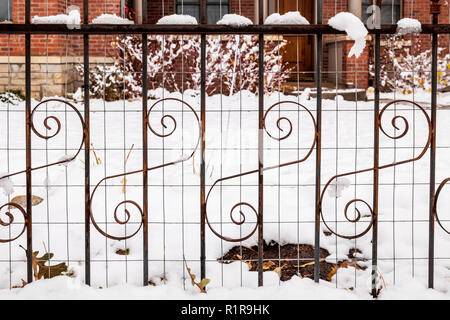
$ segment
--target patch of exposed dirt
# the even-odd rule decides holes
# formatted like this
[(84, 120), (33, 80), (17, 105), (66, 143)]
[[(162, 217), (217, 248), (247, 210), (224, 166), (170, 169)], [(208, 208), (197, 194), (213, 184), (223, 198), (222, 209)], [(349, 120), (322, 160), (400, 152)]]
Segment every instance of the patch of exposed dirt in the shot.
[[(298, 276), (302, 278), (314, 278), (314, 267), (315, 263), (314, 258), (315, 250), (314, 246), (307, 244), (290, 244), (280, 245), (273, 241), (263, 246), (264, 254), (263, 271), (275, 271), (280, 277), (281, 281), (285, 281), (289, 280), (294, 276)], [(330, 281), (339, 268), (344, 268), (353, 267), (359, 270), (366, 270), (365, 266), (359, 265), (354, 254), (361, 253), (359, 249), (354, 248), (349, 250), (348, 256), (349, 260), (340, 261), (333, 263), (324, 260), (331, 254), (326, 249), (320, 248), (319, 277), (323, 280)], [(248, 265), (250, 271), (258, 271), (258, 246), (249, 247), (243, 246), (236, 246), (231, 249), (222, 257), (216, 260), (220, 263), (229, 264), (238, 261), (242, 261)]]

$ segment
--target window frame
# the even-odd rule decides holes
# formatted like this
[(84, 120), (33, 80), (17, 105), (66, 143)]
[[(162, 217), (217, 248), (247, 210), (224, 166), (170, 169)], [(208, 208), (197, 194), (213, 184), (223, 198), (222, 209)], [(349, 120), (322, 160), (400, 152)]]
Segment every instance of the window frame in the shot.
[[(381, 10), (387, 7), (391, 8), (393, 6), (392, 1), (394, 3), (395, 11), (396, 11), (398, 15), (398, 19), (393, 21), (392, 20), (392, 15), (390, 21), (383, 21), (383, 16), (381, 16), (381, 24), (394, 24), (396, 23), (402, 18), (403, 0), (389, 0), (392, 2), (391, 3), (382, 2), (382, 5)], [(371, 0), (361, 0), (361, 18), (363, 23), (366, 24), (365, 18), (368, 18), (367, 12), (367, 8), (373, 4)]]
[[(11, 9), (8, 11), (7, 12), (7, 17), (5, 18), (1, 16), (0, 17), (0, 22), (5, 21), (12, 21), (13, 17), (13, 11), (12, 13), (13, 5), (13, 0), (4, 0), (8, 3), (8, 7)], [(1, 3), (2, 0), (0, 0)]]
[[(182, 11), (178, 9), (183, 7), (181, 6), (185, 6), (187, 5), (191, 6), (195, 6), (198, 8), (199, 16), (200, 18), (200, 12), (201, 0), (197, 0), (192, 2), (188, 2), (183, 4), (183, 0), (175, 0), (175, 13), (181, 12)], [(209, 6), (218, 6), (216, 5), (226, 6), (228, 10), (229, 13), (230, 11), (231, 3), (230, 5), (231, 0), (207, 0), (206, 3), (206, 9), (207, 11)]]

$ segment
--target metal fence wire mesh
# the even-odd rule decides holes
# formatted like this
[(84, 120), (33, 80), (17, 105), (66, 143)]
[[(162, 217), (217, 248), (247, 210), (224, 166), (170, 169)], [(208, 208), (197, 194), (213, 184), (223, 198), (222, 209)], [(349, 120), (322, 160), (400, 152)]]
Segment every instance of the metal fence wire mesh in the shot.
[[(0, 184), (3, 188), (0, 216), (0, 288), (11, 288), (36, 279), (36, 265), (41, 263), (39, 276), (50, 277), (64, 271), (97, 288), (124, 283), (160, 285), (170, 280), (191, 291), (190, 273), (212, 280), (207, 286), (250, 287), (279, 283), (297, 276), (331, 282), (341, 288), (367, 288), (375, 298), (384, 287), (412, 277), (426, 277), (431, 288), (435, 279), (448, 277), (449, 247), (446, 188), (449, 174), (448, 107), (440, 88), (445, 88), (450, 25), (440, 23), (438, 1), (430, 1), (431, 13), (420, 34), (396, 35), (398, 18), (415, 17), (414, 0), (383, 1), (381, 28), (368, 30), (366, 63), (341, 55), (344, 33), (323, 23), (324, 1), (314, 1), (309, 25), (264, 25), (267, 14), (294, 10), (307, 11), (303, 0), (288, 8), (285, 1), (255, 1), (255, 24), (240, 26), (214, 24), (226, 13), (246, 14), (240, 1), (160, 1), (161, 18), (173, 11), (197, 17), (199, 25), (151, 24), (145, 13), (139, 25), (90, 24), (90, 12), (114, 13), (105, 0), (100, 10), (97, 3), (66, 1), (65, 7), (81, 5), (83, 22), (78, 29), (61, 24), (32, 24), (34, 0), (26, 0), (22, 23), (0, 24), (1, 53), (8, 67), (1, 69), (4, 92), (14, 92), (17, 86), (24, 86), (24, 102), (4, 98), (0, 105)], [(344, 10), (342, 1), (326, 1), (326, 11), (332, 16)], [(54, 43), (60, 43), (58, 56), (64, 71), (55, 70)], [(59, 77), (64, 93), (55, 94), (52, 79)], [(39, 82), (42, 99), (31, 99)], [(12, 52), (18, 43), (25, 49), (22, 56)], [(144, 2), (143, 12), (148, 12), (150, 3)], [(363, 11), (373, 2), (363, 1)]]

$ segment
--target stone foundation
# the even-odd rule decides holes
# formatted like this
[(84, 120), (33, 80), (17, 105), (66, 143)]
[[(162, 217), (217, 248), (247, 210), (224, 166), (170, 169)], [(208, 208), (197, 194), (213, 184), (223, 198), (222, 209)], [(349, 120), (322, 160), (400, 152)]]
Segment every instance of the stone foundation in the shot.
[[(75, 67), (83, 63), (83, 57), (77, 56), (66, 57), (64, 56), (32, 56), (31, 61), (31, 90), (32, 98), (39, 100), (46, 96), (66, 96), (76, 91), (82, 84), (82, 78), (77, 71)], [(18, 91), (24, 95), (25, 93), (25, 56), (0, 56), (0, 93), (8, 91)], [(113, 64), (113, 58), (97, 57), (90, 57), (90, 64)]]

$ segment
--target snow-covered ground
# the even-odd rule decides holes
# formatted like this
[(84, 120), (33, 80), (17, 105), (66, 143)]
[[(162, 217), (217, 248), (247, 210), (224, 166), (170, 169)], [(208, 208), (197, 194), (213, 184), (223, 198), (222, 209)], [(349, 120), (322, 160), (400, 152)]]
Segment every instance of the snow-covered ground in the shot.
[[(218, 287), (209, 289), (207, 294), (203, 294), (189, 288), (185, 290), (176, 283), (170, 283), (160, 286), (152, 286), (146, 287), (124, 284), (118, 285), (110, 288), (98, 289), (90, 287), (80, 283), (75, 283), (73, 279), (65, 277), (57, 277), (49, 280), (43, 280), (27, 285), (24, 289), (0, 290), (0, 296), (1, 300), (16, 299), (63, 299), (78, 300), (93, 299), (168, 300), (172, 299), (187, 300), (314, 300), (322, 299), (329, 300), (337, 299), (342, 300), (372, 299), (367, 290), (362, 290), (357, 292), (344, 289), (339, 289), (326, 281), (316, 285), (311, 279), (304, 279), (294, 278), (279, 285), (268, 285), (261, 288), (240, 287), (232, 288)], [(448, 295), (437, 290), (427, 289), (423, 283), (424, 279), (419, 280), (411, 278), (406, 282), (390, 287), (378, 299), (400, 299), (404, 300), (411, 299), (449, 299)]]
[[(191, 285), (182, 258), (199, 278), (200, 234), (200, 197), (199, 152), (186, 162), (149, 172), (149, 274), (156, 287), (138, 288), (142, 282), (142, 229), (131, 239), (118, 241), (105, 238), (91, 225), (92, 288), (83, 287), (84, 251), (84, 153), (71, 163), (33, 172), (33, 193), (45, 200), (33, 208), (33, 247), (43, 253), (46, 249), (55, 254), (54, 263), (64, 261), (77, 271), (76, 279), (61, 278), (37, 282), (22, 289), (9, 290), (10, 286), (19, 285), (26, 274), (25, 253), (19, 246), (27, 244), (24, 235), (14, 242), (0, 245), (0, 298), (33, 298), (38, 290), (56, 298), (237, 298), (369, 298), (371, 259), (371, 232), (353, 241), (321, 234), (321, 246), (330, 252), (329, 262), (345, 259), (350, 248), (359, 248), (367, 270), (340, 269), (331, 283), (322, 282), (319, 287), (310, 280), (296, 278), (282, 284), (275, 272), (264, 272), (265, 288), (257, 289), (257, 272), (249, 272), (245, 263), (219, 264), (216, 260), (236, 244), (220, 240), (207, 227), (206, 236), (208, 295), (200, 295)], [(386, 284), (380, 298), (450, 298), (450, 237), (436, 225), (435, 290), (426, 290), (428, 237), (429, 151), (423, 158), (415, 162), (380, 170), (379, 233), (378, 250), (379, 270)], [(207, 192), (217, 179), (258, 168), (258, 97), (242, 90), (231, 97), (217, 95), (207, 98), (206, 133), (206, 166)], [(264, 238), (282, 243), (314, 243), (315, 152), (305, 162), (264, 172)], [(91, 182), (93, 187), (106, 176), (140, 169), (142, 164), (142, 122), (141, 101), (108, 102), (91, 100), (91, 141), (99, 161), (91, 154)], [(323, 101), (322, 146), (322, 184), (335, 175), (373, 167), (373, 102), (349, 102), (338, 98)], [(170, 117), (164, 117), (165, 128), (161, 127), (162, 108), (178, 122), (172, 136), (162, 139), (149, 130), (149, 166), (157, 166), (189, 155), (198, 140), (198, 124), (193, 113), (176, 100), (156, 105), (149, 118), (155, 132), (167, 134), (175, 127)], [(284, 119), (280, 120), (281, 133), (277, 128), (277, 118), (286, 117), (292, 122), (292, 134), (280, 143), (265, 133), (264, 166), (275, 166), (305, 157), (314, 139), (313, 123), (309, 113), (294, 103), (286, 103), (268, 113), (266, 124), (268, 132), (275, 137), (289, 133), (289, 123)], [(207, 207), (209, 220), (216, 231), (228, 237), (244, 236), (254, 228), (255, 216), (244, 207), (247, 221), (240, 227), (231, 223), (229, 211), (237, 203), (243, 201), (257, 207), (258, 192), (257, 173), (224, 182), (213, 189)], [(101, 185), (93, 199), (93, 215), (100, 228), (113, 236), (131, 235), (139, 228), (140, 216), (133, 206), (126, 205), (132, 217), (127, 225), (118, 225), (114, 220), (114, 209), (124, 198), (142, 204), (142, 174), (128, 175), (124, 195), (122, 177), (108, 180), (106, 189)], [(383, 117), (383, 126), (387, 133), (394, 135), (391, 119), (399, 114), (409, 120), (409, 131), (403, 138), (395, 141), (381, 134), (380, 165), (417, 157), (427, 141), (428, 130), (424, 113), (411, 105), (399, 104), (389, 108)], [(46, 142), (33, 135), (33, 166), (54, 162), (77, 151), (82, 137), (80, 123), (75, 114), (61, 104), (49, 102), (47, 111), (36, 113), (36, 129), (46, 133), (42, 122), (46, 114), (58, 116), (62, 124), (61, 133)], [(324, 217), (330, 227), (341, 234), (350, 235), (363, 231), (369, 224), (368, 210), (362, 205), (359, 209), (364, 217), (356, 225), (345, 220), (344, 207), (349, 200), (360, 198), (372, 203), (372, 172), (348, 176), (337, 192), (326, 192), (323, 203)], [(25, 133), (24, 102), (17, 105), (0, 104), (0, 126), (3, 133), (0, 137), (0, 172), (17, 172), (25, 167)], [(438, 112), (437, 183), (450, 175), (449, 111), (441, 108)], [(179, 98), (190, 104), (199, 115), (199, 92), (186, 91), (184, 95), (158, 90), (150, 93), (150, 105), (162, 98)], [(316, 101), (275, 93), (265, 97), (265, 109), (280, 101), (300, 102), (315, 115)], [(16, 211), (12, 228), (0, 227), (0, 240), (20, 233), (23, 220)], [(12, 177), (15, 196), (25, 193), (25, 176)], [(439, 205), (443, 221), (450, 201), (443, 193)], [(256, 244), (258, 238), (254, 235), (242, 243), (247, 246)], [(117, 249), (130, 249), (129, 256), (116, 255)], [(399, 117), (397, 136), (406, 127)], [(134, 147), (124, 169), (124, 161), (133, 143)], [(6, 203), (9, 198), (1, 193), (1, 203)], [(83, 113), (83, 103), (76, 103), (77, 108)], [(123, 206), (117, 211), (123, 220)], [(49, 119), (49, 124), (53, 129), (57, 125)], [(354, 217), (354, 210), (349, 210), (350, 219)], [(3, 210), (0, 216), (7, 221)]]

